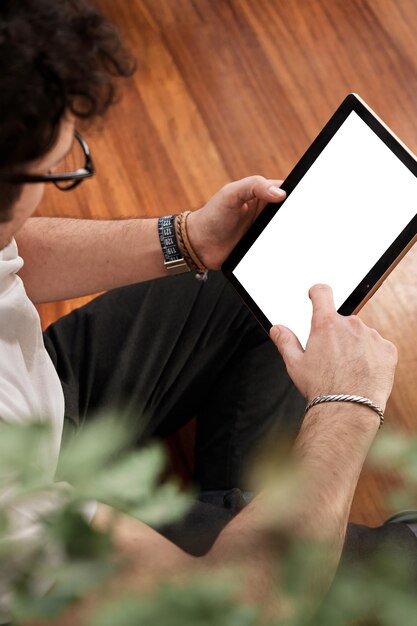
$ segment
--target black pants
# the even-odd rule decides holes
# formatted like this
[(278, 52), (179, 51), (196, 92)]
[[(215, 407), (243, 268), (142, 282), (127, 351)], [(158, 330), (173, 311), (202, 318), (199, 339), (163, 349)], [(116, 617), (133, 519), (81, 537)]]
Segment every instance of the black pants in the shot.
[[(259, 446), (269, 438), (295, 438), (301, 422), (305, 401), (288, 377), (284, 363), (276, 348), (219, 272), (211, 272), (207, 283), (197, 282), (192, 274), (152, 281), (111, 291), (54, 323), (44, 333), (45, 344), (55, 365), (64, 390), (67, 426), (81, 426), (89, 417), (108, 409), (136, 418), (137, 430), (132, 435), (140, 446), (151, 437), (164, 438), (196, 415), (195, 481), (202, 494), (183, 523), (158, 529), (161, 533), (192, 554), (204, 554), (228, 521), (245, 506), (249, 496), (246, 492), (245, 469)], [(406, 525), (395, 524), (374, 530), (363, 526), (350, 525), (345, 550), (345, 554), (365, 554), (390, 537), (406, 551), (416, 550), (416, 537)]]

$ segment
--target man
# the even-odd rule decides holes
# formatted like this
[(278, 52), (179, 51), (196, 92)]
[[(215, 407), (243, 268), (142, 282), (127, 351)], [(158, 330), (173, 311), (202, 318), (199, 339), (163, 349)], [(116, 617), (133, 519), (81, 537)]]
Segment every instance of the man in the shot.
[[(196, 471), (204, 531), (197, 541), (190, 526), (161, 530), (177, 544), (139, 523), (134, 547), (143, 566), (138, 575), (154, 576), (192, 567), (213, 568), (229, 563), (238, 563), (254, 598), (261, 600), (275, 613), (281, 611), (280, 596), (269, 572), (278, 556), (273, 524), (266, 521), (264, 492), (250, 500), (243, 469), (267, 434), (274, 437), (296, 432), (307, 398), (343, 393), (367, 397), (383, 411), (392, 388), (397, 356), (395, 347), (355, 317), (343, 318), (336, 313), (330, 287), (318, 284), (309, 291), (314, 310), (310, 338), (305, 352), (289, 329), (271, 330), (272, 341), (264, 334), (217, 270), (267, 202), (283, 200), (280, 181), (254, 176), (226, 185), (201, 208), (188, 216), (186, 244), (202, 267), (211, 271), (207, 282), (195, 280), (194, 272), (169, 278), (156, 219), (124, 220), (120, 222), (31, 218), (42, 198), (45, 183), (69, 190), (94, 173), (86, 141), (75, 131), (78, 121), (102, 116), (114, 99), (114, 76), (129, 76), (133, 66), (117, 35), (100, 14), (84, 0), (4, 0), (0, 5), (0, 345), (0, 416), (7, 421), (28, 421), (41, 416), (53, 425), (54, 441), (45, 463), (55, 472), (64, 422), (77, 426), (101, 408), (114, 408), (143, 417), (137, 441), (142, 444), (151, 435), (164, 438), (196, 413), (197, 417)], [(309, 478), (304, 501), (292, 523), (294, 536), (329, 540), (330, 549), (321, 589), (326, 590), (342, 551), (350, 505), (361, 467), (380, 423), (375, 410), (359, 404), (330, 402), (309, 409), (297, 438), (296, 449)], [(70, 298), (100, 291), (109, 293), (52, 325), (42, 337), (39, 319), (32, 303)], [(60, 171), (66, 154), (80, 146), (85, 158), (74, 173)], [(415, 537), (406, 525), (397, 525), (405, 545), (414, 546)], [(17, 511), (23, 520), (30, 517), (30, 510)]]

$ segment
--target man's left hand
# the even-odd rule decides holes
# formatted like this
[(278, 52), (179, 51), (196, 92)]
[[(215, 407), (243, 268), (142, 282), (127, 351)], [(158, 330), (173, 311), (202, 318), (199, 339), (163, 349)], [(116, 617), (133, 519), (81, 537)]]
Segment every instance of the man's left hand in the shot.
[(279, 189), (283, 181), (267, 179), (258, 175), (254, 175), (225, 185), (200, 209), (189, 215), (187, 222), (187, 230), (192, 245), (197, 255), (207, 268), (213, 270), (218, 270), (235, 246), (268, 203), (281, 202), (286, 196), (285, 192)]

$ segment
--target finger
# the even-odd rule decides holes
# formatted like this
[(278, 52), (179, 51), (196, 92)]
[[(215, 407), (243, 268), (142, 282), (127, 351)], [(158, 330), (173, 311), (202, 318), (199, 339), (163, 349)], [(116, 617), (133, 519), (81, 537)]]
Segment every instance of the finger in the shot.
[(334, 302), (332, 287), (326, 284), (316, 284), (309, 289), (309, 296), (312, 302), (313, 310), (313, 321), (319, 321), (324, 318), (334, 315), (337, 313)]
[(282, 180), (278, 180), (266, 179), (262, 177), (254, 177), (255, 179), (253, 188), (254, 196), (259, 199), (264, 200), (270, 201), (271, 199), (278, 200), (282, 200), (286, 197), (286, 192), (280, 188), (283, 182)]
[(270, 331), (270, 337), (278, 349), (286, 365), (287, 369), (292, 369), (304, 353), (304, 351), (296, 335), (287, 327), (280, 325), (274, 325)]
[[(281, 201), (286, 198), (286, 193), (281, 187), (283, 180), (268, 180), (268, 186), (267, 191), (272, 199), (276, 200)], [(267, 199), (266, 197), (262, 199)]]
[(286, 195), (285, 191), (279, 188), (283, 181), (276, 179), (267, 179), (261, 176), (255, 175), (227, 184), (224, 188), (228, 193), (229, 204), (236, 206), (236, 204), (243, 204), (256, 198), (270, 202), (284, 199)]

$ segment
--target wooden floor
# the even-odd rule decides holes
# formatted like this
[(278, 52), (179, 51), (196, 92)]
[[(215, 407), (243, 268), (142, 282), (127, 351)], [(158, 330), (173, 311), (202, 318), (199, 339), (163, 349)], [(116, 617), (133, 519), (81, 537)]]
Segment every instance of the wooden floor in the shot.
[[(412, 150), (417, 151), (417, 0), (101, 0), (100, 5), (119, 26), (139, 60), (137, 76), (123, 83), (123, 99), (101, 126), (87, 133), (98, 171), (97, 178), (68, 195), (51, 188), (40, 214), (100, 218), (158, 215), (198, 208), (225, 182), (253, 174), (284, 178), (348, 92), (359, 93)], [(360, 314), (361, 318), (398, 345), (400, 359), (394, 388), (386, 413), (387, 422), (415, 431), (417, 420), (417, 251), (414, 247)], [(364, 474), (358, 487), (351, 519), (371, 524), (379, 523), (384, 515), (382, 495), (387, 478)], [(81, 303), (75, 302), (41, 306), (44, 324)], [(346, 194), (354, 190), (355, 182), (346, 170)]]

